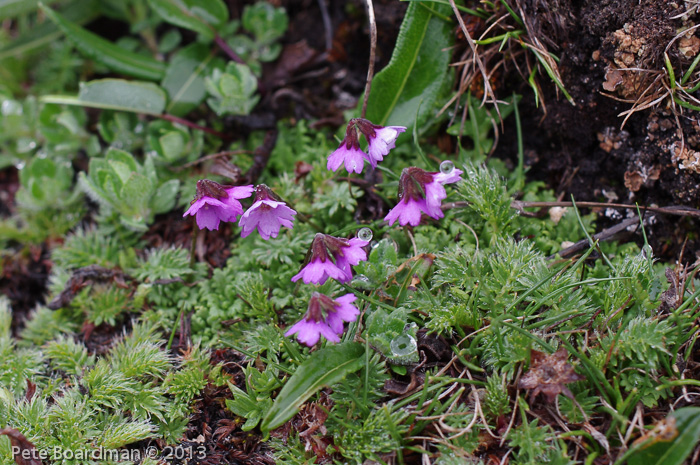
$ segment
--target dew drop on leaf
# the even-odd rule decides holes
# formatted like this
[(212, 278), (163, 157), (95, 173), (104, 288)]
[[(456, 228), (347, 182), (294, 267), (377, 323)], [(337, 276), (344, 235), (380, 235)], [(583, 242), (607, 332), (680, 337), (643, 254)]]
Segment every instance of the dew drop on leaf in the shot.
[(373, 237), (373, 233), (371, 229), (366, 227), (364, 227), (359, 230), (357, 234), (357, 238), (361, 240), (369, 242)]
[(417, 342), (415, 338), (407, 334), (398, 336), (391, 341), (390, 346), (392, 353), (393, 357), (403, 357), (411, 354), (417, 350)]

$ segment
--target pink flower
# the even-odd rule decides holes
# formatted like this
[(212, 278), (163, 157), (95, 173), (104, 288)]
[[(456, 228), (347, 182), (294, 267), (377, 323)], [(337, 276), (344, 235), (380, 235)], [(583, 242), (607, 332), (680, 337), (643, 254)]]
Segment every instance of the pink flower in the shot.
[(308, 309), (303, 319), (295, 324), (285, 332), (285, 336), (296, 334), (299, 341), (310, 347), (316, 344), (319, 340), (321, 335), (330, 342), (339, 342), (344, 329), (343, 322), (351, 322), (356, 320), (359, 310), (352, 304), (357, 298), (352, 294), (347, 294), (334, 300), (327, 296), (319, 293), (314, 293), (310, 299)]
[(253, 204), (240, 218), (239, 224), (242, 228), (241, 237), (247, 237), (257, 227), (259, 233), (262, 238), (266, 240), (277, 237), (282, 226), (292, 229), (294, 217), (296, 211), (289, 207), (264, 184), (259, 184), (255, 190), (255, 200)]
[[(406, 127), (396, 126), (383, 127), (375, 125), (366, 119), (356, 118), (350, 120), (346, 129), (346, 135), (338, 148), (328, 157), (327, 170), (336, 171), (343, 163), (348, 172), (360, 173), (366, 160), (373, 167), (377, 167), (377, 162), (382, 161), (384, 156), (394, 147), (399, 134), (405, 131)], [(368, 149), (369, 155), (360, 149), (358, 129), (363, 134), (368, 142)]]
[(318, 233), (315, 237), (308, 252), (305, 264), (297, 275), (292, 278), (293, 283), (302, 278), (304, 283), (323, 284), (329, 277), (341, 282), (349, 282), (352, 278), (352, 272), (351, 267), (367, 259), (367, 254), (363, 248), (370, 242), (355, 238), (349, 240)]
[(420, 222), (421, 214), (425, 213), (436, 220), (444, 217), (441, 207), (441, 203), (447, 195), (443, 185), (461, 180), (462, 170), (454, 169), (450, 173), (434, 172), (428, 172), (416, 167), (410, 167), (403, 170), (399, 182), (399, 203), (386, 215), (385, 220), (391, 225), (398, 220), (400, 225), (404, 226), (408, 224), (416, 227)]
[(382, 161), (384, 156), (388, 154), (390, 150), (395, 147), (395, 143), (400, 133), (406, 131), (406, 127), (394, 126), (383, 127), (372, 125), (372, 130), (367, 132), (362, 131), (368, 141), (368, 150), (370, 161), (374, 161), (375, 165), (378, 162)]
[(331, 171), (337, 171), (341, 164), (345, 165), (346, 170), (350, 173), (354, 172), (359, 174), (363, 169), (365, 161), (372, 162), (367, 154), (359, 148), (359, 137), (354, 124), (349, 123), (347, 127), (345, 137), (337, 149), (328, 156), (327, 165), (327, 169)]
[(228, 222), (232, 222), (236, 220), (237, 216), (243, 213), (243, 209), (241, 204), (237, 199), (247, 198), (253, 193), (253, 185), (241, 186), (225, 186), (206, 179), (197, 181), (197, 192), (188, 210), (184, 213), (183, 217), (189, 215), (195, 215), (197, 224), (200, 229), (218, 230), (220, 221)]

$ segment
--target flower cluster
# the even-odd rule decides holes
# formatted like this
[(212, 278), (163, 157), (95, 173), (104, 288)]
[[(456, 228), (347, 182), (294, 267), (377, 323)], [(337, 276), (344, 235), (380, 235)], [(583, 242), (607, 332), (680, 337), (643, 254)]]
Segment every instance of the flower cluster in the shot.
[[(224, 186), (208, 180), (200, 180), (197, 184), (197, 193), (190, 207), (183, 216), (194, 215), (200, 229), (217, 230), (221, 221), (233, 222), (240, 216), (241, 236), (246, 237), (256, 229), (263, 239), (276, 238), (282, 226), (292, 229), (296, 212), (264, 185)], [(404, 168), (400, 177), (397, 205), (383, 219), (391, 225), (398, 221), (401, 226), (419, 224), (423, 213), (434, 219), (444, 218), (441, 203), (448, 196), (443, 185), (460, 181), (462, 171), (455, 168), (451, 161), (441, 163), (440, 172), (429, 172), (417, 167)], [(371, 238), (371, 230), (363, 228), (367, 234), (351, 239), (341, 238), (321, 233), (315, 235), (303, 265), (298, 273), (290, 279), (294, 282), (301, 280), (306, 284), (323, 285), (330, 277), (343, 284), (352, 280), (352, 267), (368, 259), (365, 249)], [(400, 126), (378, 126), (365, 119), (357, 118), (349, 121), (345, 137), (338, 148), (328, 156), (327, 169), (335, 171), (343, 164), (348, 172), (360, 173), (367, 161), (374, 169), (395, 145), (397, 138), (407, 128)], [(350, 293), (334, 299), (315, 291), (310, 300), (304, 317), (285, 332), (286, 337), (296, 334), (301, 343), (312, 346), (319, 342), (321, 336), (331, 342), (339, 342), (345, 323), (355, 321), (360, 311), (352, 304), (357, 298)], [(252, 206), (245, 213), (239, 200), (249, 197), (254, 191), (255, 195)], [(363, 134), (368, 144), (367, 153), (360, 148), (359, 135)]]
[[(261, 237), (266, 240), (277, 237), (281, 227), (292, 229), (295, 211), (289, 207), (266, 185), (261, 184), (254, 188), (250, 185), (244, 186), (224, 186), (210, 180), (197, 181), (197, 192), (189, 208), (183, 216), (194, 215), (199, 229), (218, 230), (220, 222), (234, 222), (240, 214), (239, 224), (242, 228), (242, 237), (248, 236), (253, 230), (257, 229)], [(239, 200), (250, 197), (255, 192), (254, 203), (245, 213)]]
[[(292, 278), (293, 283), (301, 279), (304, 283), (324, 284), (329, 277), (341, 282), (349, 282), (352, 278), (352, 272), (351, 267), (368, 258), (364, 248), (370, 241), (358, 238), (346, 239), (318, 233), (314, 238), (306, 258), (305, 263), (299, 273)], [(343, 330), (343, 321), (349, 322), (355, 320), (359, 310), (351, 304), (356, 298), (353, 294), (347, 294), (334, 300), (327, 296), (315, 292), (310, 301), (308, 310), (303, 319), (291, 327), (285, 335), (289, 336), (296, 333), (299, 341), (313, 347), (322, 335), (329, 341), (338, 342)]]
[[(405, 131), (407, 127), (397, 126), (390, 126), (384, 127), (376, 125), (365, 119), (355, 118), (348, 123), (345, 137), (338, 148), (328, 156), (327, 170), (336, 171), (343, 164), (348, 172), (361, 173), (365, 160), (374, 168), (389, 152), (394, 147), (399, 134)], [(360, 133), (364, 136), (368, 143), (368, 153), (364, 152), (360, 147), (359, 137)]]

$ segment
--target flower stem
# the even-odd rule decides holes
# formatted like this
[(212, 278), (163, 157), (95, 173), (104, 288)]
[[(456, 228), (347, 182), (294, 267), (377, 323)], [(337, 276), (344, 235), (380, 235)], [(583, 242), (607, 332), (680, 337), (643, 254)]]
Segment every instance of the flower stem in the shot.
[(199, 229), (195, 222), (195, 218), (193, 215), (192, 219), (193, 223), (193, 228), (191, 245), (190, 252), (190, 268), (194, 269), (196, 264), (196, 243), (199, 232)]
[(218, 47), (235, 62), (240, 64), (244, 64), (244, 62), (233, 50), (220, 35), (216, 34), (214, 40)]
[(179, 117), (166, 113), (166, 114), (157, 115), (162, 119), (176, 123), (195, 129), (197, 129), (225, 140), (229, 138), (226, 135), (217, 131), (197, 124)]
[(368, 296), (361, 292), (354, 289), (348, 285), (344, 283), (338, 282), (338, 284), (346, 290), (352, 293), (359, 298), (373, 305), (377, 306), (382, 307), (391, 312), (397, 309), (396, 308), (384, 303), (374, 299)]
[(361, 114), (361, 118), (365, 118), (367, 107), (374, 71), (375, 59), (377, 40), (377, 31), (372, 0), (366, 0), (368, 12), (368, 16), (370, 31), (370, 53), (368, 71), (366, 84), (364, 94)]

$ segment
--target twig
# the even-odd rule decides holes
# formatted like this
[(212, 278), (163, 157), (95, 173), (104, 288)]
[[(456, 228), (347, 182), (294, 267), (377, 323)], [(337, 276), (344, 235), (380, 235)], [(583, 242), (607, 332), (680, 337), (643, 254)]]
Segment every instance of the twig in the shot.
[(324, 27), (324, 35), (325, 41), (326, 51), (330, 51), (332, 48), (332, 27), (327, 5), (326, 6), (325, 0), (318, 0), (318, 3), (322, 18)]
[(361, 118), (365, 118), (366, 112), (374, 71), (377, 37), (377, 31), (372, 0), (366, 0), (370, 30), (370, 53), (367, 78), (364, 94)]
[[(610, 208), (631, 209), (635, 210), (638, 208), (643, 211), (649, 211), (655, 213), (683, 216), (690, 216), (700, 218), (700, 210), (683, 206), (656, 207), (650, 206), (641, 206), (625, 204), (596, 202), (576, 202), (576, 206), (590, 208)], [(513, 201), (510, 206), (522, 212), (524, 208), (570, 207), (574, 206), (572, 202), (533, 202)]]
[(244, 179), (245, 179), (247, 183), (254, 183), (262, 173), (268, 161), (277, 141), (278, 131), (276, 130), (271, 130), (266, 133), (263, 144), (254, 150), (253, 163), (245, 175)]
[[(638, 208), (642, 211), (647, 211), (655, 213), (679, 216), (690, 216), (696, 218), (700, 218), (700, 210), (684, 206), (675, 206), (659, 207), (599, 202), (576, 202), (576, 206), (588, 208), (605, 208), (628, 209), (636, 210)], [(522, 214), (529, 216), (533, 214), (524, 210), (526, 208), (570, 207), (572, 207), (574, 203), (565, 201), (545, 202), (527, 202), (515, 200), (511, 202), (511, 207), (517, 210)], [(455, 208), (464, 208), (470, 204), (465, 201), (459, 201), (455, 202), (449, 202), (441, 204), (443, 211)]]
[(186, 126), (195, 129), (202, 131), (220, 138), (224, 140), (229, 139), (229, 136), (214, 130), (197, 124), (179, 117), (169, 114), (160, 114), (162, 115), (157, 115), (159, 118)]
[[(639, 218), (636, 216), (629, 218), (618, 224), (602, 231), (592, 237), (596, 241), (602, 241), (610, 239), (610, 238), (631, 226), (639, 222)], [(590, 245), (587, 238), (577, 242), (573, 245), (559, 252), (558, 255), (563, 258), (570, 256)], [(554, 258), (554, 256), (549, 256), (548, 259)]]
[(178, 172), (191, 167), (209, 160), (240, 154), (249, 153), (251, 152), (248, 150), (234, 150), (230, 151), (223, 151), (216, 153), (207, 155), (191, 162), (185, 164), (179, 167), (172, 168), (173, 171)]
[(218, 47), (235, 62), (240, 64), (244, 64), (244, 62), (233, 50), (225, 41), (222, 37), (216, 34), (214, 40)]

